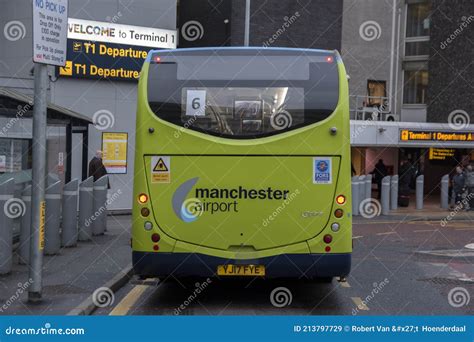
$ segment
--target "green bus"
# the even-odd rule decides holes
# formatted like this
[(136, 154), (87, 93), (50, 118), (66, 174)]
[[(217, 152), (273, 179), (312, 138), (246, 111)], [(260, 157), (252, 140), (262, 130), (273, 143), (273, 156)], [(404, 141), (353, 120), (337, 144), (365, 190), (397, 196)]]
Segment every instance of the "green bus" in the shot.
[(350, 273), (352, 245), (350, 134), (348, 100), (348, 83), (345, 68), (337, 51), (281, 48), (203, 48), (150, 51), (142, 69), (138, 87), (132, 240), (133, 265), (137, 276), (166, 278), (243, 276), (274, 278), (323, 279), (346, 276)]

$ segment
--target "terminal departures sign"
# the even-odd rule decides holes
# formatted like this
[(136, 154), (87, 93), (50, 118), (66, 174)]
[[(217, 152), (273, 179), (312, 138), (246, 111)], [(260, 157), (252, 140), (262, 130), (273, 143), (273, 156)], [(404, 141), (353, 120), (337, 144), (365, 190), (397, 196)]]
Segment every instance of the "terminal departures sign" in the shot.
[(68, 51), (66, 65), (58, 70), (60, 75), (78, 78), (88, 78), (118, 80), (137, 80), (143, 63), (147, 56), (149, 49), (176, 48), (176, 31), (111, 23), (69, 18), (68, 23)]
[(448, 141), (455, 142), (470, 142), (474, 141), (474, 132), (456, 132), (436, 131), (432, 131), (410, 130), (404, 129), (400, 131), (400, 141), (404, 142), (415, 141), (433, 141), (444, 142)]

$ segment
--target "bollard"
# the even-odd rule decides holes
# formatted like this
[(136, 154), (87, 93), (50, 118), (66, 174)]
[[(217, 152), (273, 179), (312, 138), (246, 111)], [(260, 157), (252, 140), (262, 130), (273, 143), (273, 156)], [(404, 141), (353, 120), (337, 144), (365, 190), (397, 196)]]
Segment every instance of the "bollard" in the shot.
[(421, 175), (416, 178), (416, 209), (419, 210), (423, 209), (424, 186), (424, 175)]
[(390, 205), (390, 189), (391, 177), (387, 176), (382, 179), (381, 200), (382, 215), (389, 215)]
[(93, 205), (92, 215), (90, 219), (92, 226), (92, 235), (103, 235), (105, 231), (106, 222), (107, 218), (107, 210), (106, 206), (107, 196), (108, 180), (108, 176), (104, 176), (95, 181), (93, 187), (93, 194), (94, 198)]
[(61, 246), (66, 247), (72, 247), (77, 245), (78, 236), (77, 217), (78, 191), (78, 180), (74, 179), (65, 185), (63, 189), (62, 216)]
[(14, 198), (15, 183), (13, 177), (0, 185), (0, 261), (0, 275), (10, 273), (12, 268), (12, 260), (13, 248), (12, 244), (13, 240), (13, 222), (14, 218), (18, 218), (24, 211), (24, 205), (21, 200)]
[(397, 210), (398, 206), (398, 190), (399, 176), (397, 175), (395, 175), (391, 177), (390, 196), (390, 209), (393, 210)]
[(359, 187), (358, 185), (359, 193), (359, 199), (358, 197), (359, 205), (365, 198), (366, 200), (365, 193), (366, 195), (365, 180), (366, 176), (365, 175), (361, 175), (360, 177), (359, 175)]
[(21, 219), (20, 237), (18, 250), (19, 254), (19, 264), (28, 264), (29, 262), (30, 249), (31, 225), (31, 195), (32, 189), (31, 184), (23, 189), (22, 195), (22, 199), (25, 205), (25, 212)]
[(449, 207), (449, 174), (445, 175), (444, 175), (441, 180), (441, 196), (440, 205), (442, 209), (448, 209)]
[(365, 194), (364, 199), (371, 198), (372, 198), (372, 174), (367, 174), (365, 180)]
[(355, 175), (352, 179), (351, 185), (352, 189), (352, 208), (353, 216), (359, 216), (359, 209), (360, 201), (359, 186), (360, 188), (359, 181), (359, 177)]
[(93, 201), (93, 177), (90, 177), (85, 180), (79, 185), (79, 216), (78, 227), (79, 231), (78, 240), (81, 241), (89, 241), (92, 236), (92, 227), (89, 221), (92, 215)]
[(59, 231), (60, 224), (61, 202), (61, 183), (62, 182), (58, 181), (51, 185), (46, 188), (45, 195), (46, 204), (45, 217), (45, 237), (44, 254), (49, 255), (54, 255), (59, 253), (61, 245), (60, 236), (60, 229)]

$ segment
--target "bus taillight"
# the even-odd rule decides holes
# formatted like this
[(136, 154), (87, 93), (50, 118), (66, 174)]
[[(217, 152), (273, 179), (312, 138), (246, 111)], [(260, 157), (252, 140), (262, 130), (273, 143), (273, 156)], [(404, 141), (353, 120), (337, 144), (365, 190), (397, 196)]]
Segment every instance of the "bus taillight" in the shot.
[(326, 56), (326, 60), (328, 63), (332, 63), (334, 59), (333, 58), (332, 56), (328, 56), (327, 58)]
[(334, 213), (334, 214), (336, 218), (340, 218), (342, 217), (344, 212), (343, 211), (342, 209), (336, 209)]
[(160, 235), (157, 233), (153, 233), (151, 237), (152, 241), (156, 243), (160, 241)]
[(146, 194), (142, 193), (138, 196), (138, 199), (139, 203), (144, 204), (148, 201), (148, 196)]
[(344, 195), (338, 195), (336, 198), (336, 200), (337, 204), (342, 205), (346, 202), (346, 199)]
[(323, 241), (328, 244), (332, 242), (332, 236), (330, 234), (326, 234), (323, 238)]

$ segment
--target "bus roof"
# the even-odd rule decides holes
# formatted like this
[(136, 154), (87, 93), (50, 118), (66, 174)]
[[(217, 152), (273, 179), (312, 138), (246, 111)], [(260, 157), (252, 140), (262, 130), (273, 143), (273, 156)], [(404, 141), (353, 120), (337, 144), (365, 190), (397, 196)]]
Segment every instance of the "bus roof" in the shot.
[(189, 48), (167, 49), (158, 49), (149, 51), (145, 62), (150, 62), (151, 58), (154, 53), (171, 53), (176, 51), (180, 52), (193, 51), (220, 50), (274, 50), (302, 52), (314, 52), (331, 55), (335, 54), (335, 55), (339, 57), (339, 52), (336, 50), (329, 50), (317, 49), (301, 48), (279, 47), (270, 47), (248, 46), (250, 47), (242, 46), (233, 46), (231, 47), (205, 47)]

